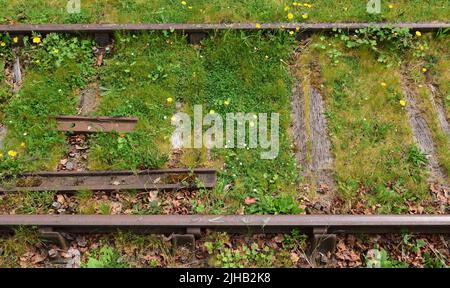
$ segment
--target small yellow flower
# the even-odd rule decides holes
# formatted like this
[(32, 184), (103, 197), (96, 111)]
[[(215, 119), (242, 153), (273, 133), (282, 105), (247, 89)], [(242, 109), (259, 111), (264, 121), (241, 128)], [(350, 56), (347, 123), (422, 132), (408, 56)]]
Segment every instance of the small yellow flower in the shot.
[(215, 114), (215, 110), (213, 110), (211, 109), (209, 113), (210, 114)]
[(308, 17), (308, 14), (304, 13), (306, 14), (302, 14), (302, 18), (304, 19), (308, 19), (309, 15)]
[(294, 35), (295, 33), (295, 32), (291, 30), (290, 32), (289, 30), (289, 33), (290, 35)]
[(422, 35), (420, 31), (416, 31), (416, 33), (415, 33), (417, 37), (421, 37)]
[(290, 10), (290, 7), (289, 6), (285, 6), (284, 9), (284, 11), (286, 11)]
[(187, 2), (185, 1), (181, 1), (182, 6), (183, 5), (187, 5)]
[(388, 85), (384, 82), (382, 82), (379, 84), (383, 87), (386, 87)]
[(192, 6), (188, 6), (188, 9), (193, 9), (193, 7)]
[(34, 44), (38, 44), (41, 43), (41, 38), (39, 37), (33, 37), (33, 42)]
[(389, 9), (393, 9), (394, 7), (394, 5), (390, 4), (388, 5)]
[(399, 104), (403, 107), (407, 106), (406, 105), (406, 101), (402, 99), (402, 100), (399, 101)]
[(299, 3), (295, 2), (293, 2), (292, 5), (294, 6), (298, 6)]
[(1, 47), (5, 47), (6, 45), (6, 43), (1, 41), (0, 40), (0, 45)]
[(26, 146), (26, 145), (23, 141), (20, 145), (21, 148), (25, 148)]
[(256, 23), (255, 27), (258, 29), (262, 28), (261, 27), (261, 24), (257, 23)]
[(1, 152), (0, 155), (0, 159), (3, 158), (3, 154)]
[(287, 17), (290, 21), (291, 20), (295, 17), (294, 16), (292, 13), (288, 13)]
[(298, 33), (300, 31), (300, 27), (297, 27), (295, 28)]
[(269, 59), (269, 56), (267, 55), (265, 55), (265, 59)]
[(18, 37), (14, 37), (13, 39), (13, 43), (17, 43), (16, 44), (19, 42), (19, 38)]
[(166, 100), (167, 103), (169, 104), (173, 103), (173, 98), (172, 97), (168, 97)]
[(230, 104), (230, 100), (225, 100), (224, 103), (225, 106), (228, 106)]
[(422, 72), (425, 73), (427, 72), (427, 68), (423, 67), (425, 68), (422, 68)]
[(8, 155), (13, 158), (17, 156), (17, 152), (13, 150), (9, 150), (11, 151), (8, 151)]
[(175, 115), (171, 117), (171, 121), (174, 122), (177, 120), (176, 116)]

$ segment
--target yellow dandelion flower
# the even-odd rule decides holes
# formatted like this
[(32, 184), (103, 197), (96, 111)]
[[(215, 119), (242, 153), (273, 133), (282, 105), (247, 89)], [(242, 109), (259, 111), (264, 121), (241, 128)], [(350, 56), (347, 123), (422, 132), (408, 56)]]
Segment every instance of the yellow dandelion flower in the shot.
[(39, 37), (33, 37), (33, 42), (34, 44), (38, 44), (41, 43), (41, 38)]
[(192, 6), (188, 6), (188, 9), (193, 9), (193, 7)]
[(13, 43), (17, 43), (16, 44), (19, 42), (19, 38), (18, 37), (14, 37), (13, 39)]
[(258, 29), (262, 28), (261, 27), (261, 24), (257, 23), (256, 23), (255, 27)]
[(290, 35), (294, 35), (295, 32), (291, 30), (290, 32), (289, 30), (289, 33)]
[(287, 17), (290, 21), (291, 20), (295, 17), (294, 16), (292, 13), (288, 13)]
[(298, 6), (298, 3), (297, 2), (293, 2), (292, 5), (294, 6)]
[(187, 2), (185, 1), (181, 1), (182, 6), (183, 5), (187, 5)]
[(427, 68), (422, 68), (422, 72), (425, 73), (427, 72)]
[(302, 18), (304, 19), (308, 19), (309, 15), (308, 17), (308, 14), (304, 13), (306, 14), (302, 14)]
[(23, 141), (20, 145), (21, 148), (25, 148), (26, 146), (26, 145)]
[(286, 11), (290, 10), (290, 7), (289, 6), (285, 6), (284, 9), (284, 11)]
[(399, 104), (403, 107), (407, 106), (406, 105), (406, 101), (402, 99), (402, 100), (399, 101)]
[(0, 159), (3, 158), (3, 154), (1, 152), (0, 155)]
[(388, 5), (389, 9), (393, 9), (394, 7), (394, 5), (390, 4)]
[(388, 85), (384, 82), (382, 82), (379, 84), (383, 87), (386, 87)]
[(173, 98), (172, 97), (168, 97), (166, 100), (167, 103), (169, 104), (173, 103)]
[(298, 33), (300, 31), (300, 27), (297, 27), (295, 28)]
[(415, 33), (417, 37), (421, 37), (422, 35), (420, 31), (416, 31), (416, 33)]
[(230, 100), (225, 100), (224, 103), (225, 106), (228, 106), (230, 104)]
[(11, 151), (8, 151), (8, 155), (13, 158), (17, 156), (17, 152), (13, 150), (9, 150)]
[(0, 45), (1, 47), (5, 47), (6, 45), (6, 43), (1, 41), (0, 40)]

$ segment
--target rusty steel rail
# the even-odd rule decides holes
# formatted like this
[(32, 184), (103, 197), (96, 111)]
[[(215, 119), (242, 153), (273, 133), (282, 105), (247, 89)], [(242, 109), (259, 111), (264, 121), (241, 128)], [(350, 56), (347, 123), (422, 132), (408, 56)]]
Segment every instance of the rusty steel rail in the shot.
[(77, 233), (87, 233), (112, 232), (122, 229), (138, 231), (148, 233), (189, 233), (189, 231), (200, 231), (206, 229), (236, 233), (288, 233), (295, 229), (305, 232), (323, 231), (323, 233), (334, 234), (373, 233), (379, 234), (408, 232), (417, 233), (440, 233), (445, 234), (450, 233), (450, 215), (357, 215), (249, 215), (245, 216), (235, 215), (160, 215), (146, 216), (124, 215), (0, 215), (0, 230), (9, 230), (22, 226), (31, 226), (39, 228), (52, 228), (58, 231)]
[(117, 31), (147, 31), (170, 30), (189, 32), (206, 32), (218, 30), (274, 30), (281, 29), (294, 30), (298, 28), (303, 31), (311, 31), (315, 32), (326, 31), (330, 31), (334, 29), (353, 30), (371, 27), (391, 27), (406, 28), (425, 31), (450, 28), (450, 23), (439, 22), (423, 23), (300, 23), (291, 22), (287, 23), (261, 23), (257, 25), (257, 23), (238, 23), (200, 24), (174, 23), (124, 24), (28, 24), (0, 25), (0, 32), (6, 32), (12, 34), (28, 34), (32, 32), (41, 33), (50, 33), (54, 32), (71, 33), (109, 33)]
[(129, 118), (107, 117), (92, 117), (70, 116), (56, 116), (55, 119), (57, 123), (57, 128), (59, 131), (79, 133), (87, 133), (110, 132), (132, 132), (137, 124), (139, 118)]
[(216, 170), (210, 169), (166, 169), (164, 170), (123, 171), (54, 172), (42, 172), (22, 174), (16, 179), (11, 187), (0, 187), (0, 193), (10, 193), (23, 191), (32, 192), (37, 192), (54, 191), (64, 193), (74, 193), (85, 190), (111, 192), (132, 190), (137, 191), (190, 189), (203, 188), (209, 189), (214, 187), (216, 183)]

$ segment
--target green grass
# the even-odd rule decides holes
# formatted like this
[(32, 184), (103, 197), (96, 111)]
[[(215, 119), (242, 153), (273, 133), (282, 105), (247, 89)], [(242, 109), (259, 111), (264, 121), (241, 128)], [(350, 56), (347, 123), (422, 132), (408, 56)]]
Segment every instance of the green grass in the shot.
[[(407, 111), (399, 104), (403, 97), (400, 85), (400, 72), (397, 66), (386, 69), (386, 65), (378, 62), (376, 56), (372, 52), (362, 49), (352, 51), (342, 48), (338, 40), (316, 39), (320, 43), (324, 43), (326, 47), (339, 51), (341, 56), (334, 64), (331, 56), (324, 52), (312, 57), (318, 59), (321, 67), (327, 108), (327, 115), (335, 159), (335, 167), (340, 195), (350, 206), (360, 200), (368, 207), (379, 204), (378, 213), (404, 213), (408, 211), (407, 201), (418, 202), (428, 199), (425, 167), (421, 161), (415, 161), (422, 155), (417, 155), (409, 125)], [(380, 84), (385, 83), (385, 87)]]
[[(287, 14), (292, 12), (294, 16), (293, 21), (324, 22), (381, 21), (404, 22), (408, 21), (413, 22), (436, 20), (447, 21), (450, 9), (446, 0), (430, 0), (425, 2), (420, 0), (412, 0), (382, 1), (382, 7), (381, 14), (367, 14), (366, 1), (360, 0), (345, 0), (337, 2), (331, 2), (327, 0), (301, 1), (263, 0), (205, 0), (187, 1), (186, 5), (182, 5), (181, 0), (128, 0), (124, 1), (114, 0), (109, 1), (91, 0), (81, 0), (81, 13), (75, 14), (69, 14), (66, 9), (67, 0), (0, 0), (0, 4), (3, 8), (0, 12), (0, 23), (12, 21), (23, 23), (99, 23), (156, 22), (160, 23), (175, 22), (203, 22), (208, 23), (231, 22), (265, 22), (288, 21)], [(294, 6), (294, 2), (312, 4), (310, 8), (303, 6)], [(302, 14), (308, 14), (308, 19), (303, 19)], [(289, 6), (289, 11), (285, 11), (285, 6)], [(392, 9), (388, 8), (390, 4), (394, 5)]]
[(100, 76), (102, 93), (100, 106), (97, 111), (97, 115), (112, 116), (133, 116), (139, 118), (139, 124), (135, 131), (122, 136), (115, 134), (96, 135), (92, 137), (90, 155), (91, 167), (95, 169), (133, 169), (162, 167), (167, 160), (170, 152), (170, 137), (173, 129), (170, 120), (175, 111), (175, 106), (167, 104), (167, 98), (179, 99), (185, 97), (194, 97), (196, 86), (195, 82), (191, 82), (190, 76), (196, 71), (196, 53), (194, 49), (186, 44), (186, 40), (175, 35), (165, 36), (150, 33), (137, 36), (125, 36), (117, 35), (117, 44), (115, 53), (112, 59), (106, 61)]
[(432, 41), (430, 41), (430, 49), (424, 63), (428, 69), (431, 74), (431, 78), (434, 83), (438, 86), (440, 93), (441, 98), (440, 101), (443, 105), (446, 112), (447, 119), (450, 119), (450, 55), (449, 51), (450, 43), (450, 38), (448, 32), (445, 34), (443, 34)]
[(12, 90), (10, 86), (7, 82), (6, 75), (6, 70), (7, 64), (11, 62), (12, 58), (12, 52), (8, 44), (10, 39), (8, 35), (0, 34), (0, 92), (0, 123), (4, 123), (4, 109), (10, 99), (12, 95)]

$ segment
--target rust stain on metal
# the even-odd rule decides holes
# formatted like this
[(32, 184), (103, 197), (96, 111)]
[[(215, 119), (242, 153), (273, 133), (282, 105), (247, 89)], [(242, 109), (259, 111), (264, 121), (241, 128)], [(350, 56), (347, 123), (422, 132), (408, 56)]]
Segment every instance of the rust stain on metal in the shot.
[(137, 118), (127, 118), (105, 117), (92, 117), (70, 116), (58, 116), (55, 118), (57, 122), (57, 127), (59, 131), (79, 133), (88, 133), (111, 132), (115, 131), (118, 132), (132, 132), (137, 124), (138, 120)]
[(66, 193), (74, 193), (81, 190), (101, 191), (110, 192), (117, 191), (134, 190), (138, 191), (161, 190), (195, 189), (199, 187), (210, 189), (214, 187), (216, 183), (216, 171), (211, 169), (196, 169), (192, 170), (186, 169), (168, 169), (166, 170), (147, 170), (135, 172), (131, 171), (115, 171), (79, 172), (40, 172), (20, 175), (16, 181), (14, 187), (0, 187), (0, 192), (9, 193), (21, 191), (33, 191), (37, 192), (50, 191), (54, 191)]

